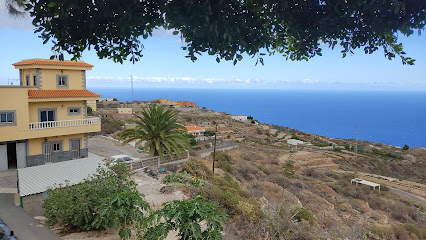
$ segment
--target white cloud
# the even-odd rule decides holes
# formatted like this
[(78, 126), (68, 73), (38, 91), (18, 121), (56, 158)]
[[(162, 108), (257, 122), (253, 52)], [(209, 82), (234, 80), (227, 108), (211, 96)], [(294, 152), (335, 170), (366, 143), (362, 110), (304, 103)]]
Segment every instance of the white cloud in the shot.
[(167, 30), (162, 27), (158, 28), (157, 28), (153, 30), (152, 35), (154, 37), (163, 38), (172, 36), (176, 36), (172, 34), (174, 33), (173, 32), (177, 30), (173, 29), (169, 29)]
[(319, 80), (306, 78), (306, 79), (301, 80), (302, 83), (307, 84), (314, 84), (319, 82)]

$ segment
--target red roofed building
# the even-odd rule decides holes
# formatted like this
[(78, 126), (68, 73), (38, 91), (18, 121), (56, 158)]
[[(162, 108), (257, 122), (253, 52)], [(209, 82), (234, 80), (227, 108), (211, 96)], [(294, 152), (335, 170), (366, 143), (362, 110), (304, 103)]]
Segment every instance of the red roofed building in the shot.
[(178, 104), (181, 104), (181, 106), (188, 107), (197, 107), (197, 104), (195, 102), (187, 101), (177, 101)]
[(59, 162), (88, 156), (88, 133), (101, 131), (101, 122), (99, 118), (89, 117), (87, 113), (87, 101), (95, 102), (99, 99), (100, 95), (86, 89), (86, 71), (93, 69), (93, 65), (80, 61), (64, 61), (44, 59), (28, 59), (13, 64), (19, 71), (20, 84), (13, 86), (0, 86), (0, 172), (12, 168), (22, 168), (54, 162)]
[(200, 127), (198, 127), (194, 125), (192, 126), (185, 126), (186, 129), (188, 133), (194, 136), (203, 136), (205, 131), (205, 129)]

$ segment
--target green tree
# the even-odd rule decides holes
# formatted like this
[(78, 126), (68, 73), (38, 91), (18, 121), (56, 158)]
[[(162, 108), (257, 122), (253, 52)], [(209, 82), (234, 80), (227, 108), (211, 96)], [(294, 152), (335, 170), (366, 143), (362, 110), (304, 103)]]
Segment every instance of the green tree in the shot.
[(120, 136), (123, 140), (123, 144), (126, 144), (131, 141), (136, 140), (136, 147), (143, 147), (144, 151), (148, 153), (152, 156), (159, 156), (161, 160), (164, 158), (164, 153), (167, 152), (173, 159), (173, 152), (179, 157), (182, 157), (187, 150), (191, 148), (188, 139), (185, 135), (186, 131), (185, 127), (181, 124), (177, 115), (172, 109), (165, 109), (165, 106), (151, 105), (141, 111), (142, 116), (135, 115), (138, 120), (128, 120), (131, 122), (136, 124), (136, 127), (132, 129), (127, 129), (122, 132)]
[(91, 115), (93, 111), (91, 107), (89, 105), (87, 108), (87, 114), (90, 115)]
[(409, 147), (406, 143), (402, 149), (403, 150), (409, 150)]
[(197, 143), (196, 139), (195, 141), (195, 136), (194, 136), (191, 134), (185, 134), (185, 135), (188, 139), (189, 142), (191, 146), (195, 146)]
[[(426, 0), (364, 1), (275, 1), (255, 0), (247, 1), (239, 0), (219, 1), (215, 0), (195, 1), (160, 0), (152, 1), (135, 1), (97, 0), (92, 1), (76, 0), (28, 0), (25, 9), (34, 19), (33, 24), (45, 43), (52, 39), (54, 51), (59, 53), (59, 59), (63, 59), (64, 52), (73, 56), (73, 60), (80, 59), (84, 50), (94, 49), (100, 58), (108, 58), (121, 63), (127, 59), (134, 62), (140, 59), (144, 47), (141, 40), (150, 37), (155, 28), (175, 29), (174, 34), (180, 34), (187, 46), (182, 47), (187, 53), (186, 57), (195, 62), (198, 55), (204, 53), (215, 56), (218, 63), (222, 59), (236, 63), (243, 59), (243, 54), (256, 58), (263, 64), (263, 54), (279, 54), (290, 60), (307, 60), (322, 53), (322, 45), (332, 48), (339, 47), (343, 57), (359, 48), (369, 55), (383, 47), (385, 57), (391, 59), (399, 55), (403, 63), (413, 64), (414, 60), (406, 56), (398, 39), (401, 35), (409, 36), (424, 29), (426, 17)], [(8, 5), (19, 9), (21, 5), (15, 3), (23, 0), (7, 0)]]
[(43, 205), (48, 224), (59, 224), (70, 230), (74, 229), (86, 231), (91, 230), (104, 230), (108, 228), (120, 228), (119, 234), (121, 238), (129, 238), (131, 234), (129, 226), (137, 222), (143, 222), (144, 218), (143, 211), (149, 210), (149, 205), (144, 199), (144, 195), (138, 192), (136, 188), (136, 183), (130, 179), (130, 175), (123, 162), (121, 163), (112, 165), (108, 162), (105, 167), (99, 167), (96, 173), (77, 185), (60, 185), (59, 188), (51, 189), (47, 191), (48, 197), (43, 200)]
[[(217, 204), (210, 202), (205, 202), (197, 198), (184, 201), (174, 201), (163, 204), (163, 208), (154, 212), (148, 218), (148, 222), (152, 224), (146, 231), (140, 239), (151, 240), (165, 239), (170, 231), (177, 231), (179, 240), (186, 240), (223, 239), (222, 233), (223, 229), (222, 225), (227, 218), (226, 214), (218, 210)], [(201, 221), (205, 221), (205, 229), (203, 230), (201, 226)]]

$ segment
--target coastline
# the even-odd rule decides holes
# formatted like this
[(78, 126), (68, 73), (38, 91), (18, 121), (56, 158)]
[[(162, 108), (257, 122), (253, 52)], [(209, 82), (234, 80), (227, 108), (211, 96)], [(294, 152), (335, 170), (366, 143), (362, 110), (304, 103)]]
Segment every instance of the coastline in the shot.
[[(196, 102), (200, 108), (204, 107), (219, 112), (226, 112), (232, 114), (250, 115), (259, 121), (273, 125), (284, 126), (302, 131), (332, 138), (351, 139), (355, 138), (355, 126), (358, 122), (358, 136), (361, 141), (377, 142), (389, 145), (401, 147), (406, 144), (412, 147), (426, 147), (426, 140), (420, 132), (426, 132), (426, 126), (422, 123), (422, 119), (426, 119), (426, 112), (416, 106), (426, 106), (426, 95), (421, 94), (386, 92), (333, 92), (291, 91), (236, 90), (230, 89), (226, 90), (186, 89), (134, 89), (134, 99), (140, 101), (147, 101), (162, 98), (177, 100), (187, 100)], [(112, 91), (101, 89), (96, 89), (104, 97), (116, 97), (122, 101), (130, 101), (129, 89), (119, 89)]]

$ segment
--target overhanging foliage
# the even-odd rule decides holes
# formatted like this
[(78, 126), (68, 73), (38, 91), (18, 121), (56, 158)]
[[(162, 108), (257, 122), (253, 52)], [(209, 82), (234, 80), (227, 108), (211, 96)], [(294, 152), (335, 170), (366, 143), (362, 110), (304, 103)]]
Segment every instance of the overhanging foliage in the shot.
[(127, 1), (105, 0), (31, 0), (25, 7), (34, 19), (33, 23), (45, 43), (52, 39), (54, 46), (52, 50), (61, 53), (66, 52), (72, 55), (74, 60), (79, 59), (84, 50), (94, 48), (100, 58), (108, 58), (121, 63), (127, 59), (134, 62), (139, 60), (142, 55), (143, 45), (140, 38), (145, 39), (152, 35), (154, 28), (176, 29), (175, 34), (180, 34), (187, 44), (183, 49), (187, 51), (187, 57), (194, 61), (201, 52), (216, 56), (218, 63), (221, 59), (230, 60), (235, 64), (243, 58), (242, 53), (256, 58), (263, 64), (263, 54), (279, 54), (290, 60), (305, 60), (321, 54), (323, 44), (332, 48), (339, 46), (343, 57), (359, 48), (370, 54), (382, 47), (386, 58), (391, 59), (400, 56), (403, 63), (413, 64), (414, 60), (407, 57), (398, 41), (398, 34), (409, 36), (416, 30), (422, 31), (425, 25), (426, 13), (426, 0), (279, 0), (272, 1), (262, 0), (191, 0), (187, 1), (167, 0), (131, 0)]

